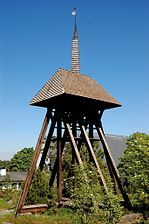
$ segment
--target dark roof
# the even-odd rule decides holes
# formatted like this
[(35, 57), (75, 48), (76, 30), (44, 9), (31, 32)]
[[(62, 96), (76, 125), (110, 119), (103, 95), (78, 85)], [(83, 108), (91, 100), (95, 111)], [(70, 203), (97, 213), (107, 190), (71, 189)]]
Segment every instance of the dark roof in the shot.
[(127, 136), (115, 135), (109, 135), (107, 134), (106, 136), (107, 142), (109, 146), (111, 152), (114, 160), (117, 165), (118, 165), (118, 164), (123, 153), (126, 148), (126, 143), (128, 138)]
[(9, 178), (11, 182), (15, 181), (20, 182), (24, 181), (26, 177), (27, 173), (28, 172), (7, 172), (6, 176), (1, 176), (0, 174), (0, 182), (2, 182), (6, 180), (6, 178)]
[[(68, 100), (68, 95), (70, 98), (70, 103), (72, 102), (72, 98), (74, 97), (81, 98), (81, 100), (86, 100), (86, 102), (92, 102), (99, 107), (102, 105), (103, 109), (107, 109), (121, 106), (119, 102), (115, 99), (100, 85), (94, 80), (90, 77), (85, 75), (76, 73), (66, 70), (62, 69), (58, 69), (57, 71), (52, 77), (43, 87), (33, 98), (30, 103), (32, 105), (46, 107), (51, 103), (53, 103), (53, 99), (56, 99), (57, 102), (59, 97), (65, 96), (65, 101), (67, 96), (67, 102)], [(76, 100), (77, 104), (78, 100)]]

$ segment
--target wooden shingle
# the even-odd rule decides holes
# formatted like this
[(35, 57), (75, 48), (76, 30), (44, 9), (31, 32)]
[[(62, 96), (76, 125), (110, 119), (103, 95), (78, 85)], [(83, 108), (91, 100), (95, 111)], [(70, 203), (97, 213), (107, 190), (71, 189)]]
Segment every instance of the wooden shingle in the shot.
[[(57, 71), (52, 77), (43, 87), (33, 98), (30, 103), (30, 105), (32, 105), (46, 107), (52, 103), (56, 100), (57, 101), (61, 98), (65, 96), (65, 101), (69, 99), (71, 96), (74, 100), (75, 98), (72, 97), (77, 97), (77, 101), (79, 100), (87, 102), (92, 102), (99, 107), (100, 107), (100, 103), (104, 109), (107, 109), (121, 106), (119, 102), (115, 99), (100, 85), (94, 80), (90, 77), (79, 73), (74, 73), (74, 72), (62, 69), (58, 69)], [(72, 102), (76, 104), (78, 102)]]

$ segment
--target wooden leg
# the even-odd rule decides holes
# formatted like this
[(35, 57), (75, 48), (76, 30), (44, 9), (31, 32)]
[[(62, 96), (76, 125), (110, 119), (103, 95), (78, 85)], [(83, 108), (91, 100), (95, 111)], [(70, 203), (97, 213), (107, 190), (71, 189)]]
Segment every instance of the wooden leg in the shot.
[(72, 130), (71, 129), (69, 123), (65, 122), (64, 122), (66, 129), (70, 138), (71, 143), (74, 150), (77, 161), (79, 164), (80, 165), (82, 166), (83, 165), (82, 160), (80, 156), (80, 155), (77, 145), (73, 136)]
[(86, 142), (88, 150), (90, 153), (92, 157), (92, 160), (94, 164), (96, 167), (101, 179), (102, 185), (103, 185), (106, 192), (108, 191), (106, 183), (103, 175), (98, 162), (96, 156), (92, 147), (92, 145), (87, 134), (85, 130), (85, 127), (82, 125), (80, 125), (82, 132), (84, 135)]
[(90, 141), (93, 147), (93, 136), (94, 138), (93, 133), (93, 123), (91, 119), (89, 122), (89, 137), (91, 140)]
[(18, 213), (20, 213), (23, 206), (29, 189), (32, 179), (34, 173), (36, 168), (36, 165), (38, 158), (39, 157), (42, 145), (45, 135), (48, 125), (50, 117), (50, 113), (48, 110), (47, 113), (43, 122), (42, 128), (37, 142), (33, 158), (31, 165), (26, 178), (23, 190), (19, 200), (18, 203), (15, 216), (17, 216)]
[[(81, 139), (78, 141), (78, 143), (77, 145), (79, 152), (84, 141)], [(83, 137), (83, 133), (81, 131), (80, 136), (80, 138), (84, 138)], [(87, 127), (87, 122), (85, 125), (85, 131)]]
[(57, 113), (55, 111), (54, 117), (51, 118), (51, 124), (48, 135), (46, 141), (44, 149), (42, 155), (39, 166), (40, 170), (42, 170), (44, 165), (47, 154), (49, 149), (52, 137), (55, 127), (57, 117)]
[(119, 191), (117, 182), (113, 171), (110, 163), (109, 162), (108, 156), (105, 154), (105, 156), (107, 164), (111, 178), (114, 184), (114, 190), (117, 195), (119, 194)]
[(57, 150), (58, 166), (57, 181), (58, 198), (58, 202), (59, 204), (62, 198), (62, 152), (61, 137), (61, 122), (60, 117), (57, 123)]
[[(52, 187), (55, 179), (56, 174), (58, 169), (57, 170), (58, 164), (58, 157), (57, 157), (54, 164), (52, 171), (51, 177), (49, 183), (50, 189)], [(61, 144), (62, 145), (62, 149), (61, 153), (63, 153), (63, 150), (66, 142), (65, 141), (65, 140), (67, 136), (67, 134), (65, 130), (64, 132)]]
[(111, 167), (111, 169), (114, 175), (120, 190), (124, 199), (126, 207), (131, 210), (132, 206), (129, 199), (127, 194), (126, 193), (123, 188), (122, 183), (120, 179), (119, 173), (115, 163), (112, 157), (110, 150), (106, 141), (105, 136), (103, 132), (102, 125), (98, 125), (96, 121), (96, 125), (97, 131), (102, 143), (106, 157), (108, 161), (106, 162), (109, 162)]
[[(73, 136), (77, 137), (76, 123), (75, 119), (72, 125), (72, 130)], [(72, 154), (72, 164), (75, 164), (76, 160), (75, 162), (75, 153), (73, 149)]]

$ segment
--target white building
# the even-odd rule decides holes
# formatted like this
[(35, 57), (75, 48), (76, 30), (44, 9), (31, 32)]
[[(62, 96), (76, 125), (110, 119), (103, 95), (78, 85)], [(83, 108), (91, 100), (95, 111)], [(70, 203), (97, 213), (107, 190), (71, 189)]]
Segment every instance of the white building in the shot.
[(28, 172), (7, 172), (5, 168), (0, 168), (0, 189), (4, 190), (5, 189), (17, 189), (17, 190), (21, 189), (22, 184), (25, 180), (27, 173)]

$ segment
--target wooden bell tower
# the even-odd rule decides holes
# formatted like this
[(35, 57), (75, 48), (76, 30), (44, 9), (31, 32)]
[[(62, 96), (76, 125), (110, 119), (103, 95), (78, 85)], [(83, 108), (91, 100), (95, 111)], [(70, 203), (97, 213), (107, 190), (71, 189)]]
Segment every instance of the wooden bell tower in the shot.
[[(37, 142), (33, 159), (29, 170), (26, 179), (23, 191), (19, 200), (16, 215), (22, 212), (24, 203), (36, 168), (36, 164), (40, 154), (44, 138), (46, 135), (46, 139), (39, 165), (39, 167), (42, 171), (47, 154), (51, 144), (53, 134), (56, 135), (57, 149), (57, 155), (50, 179), (49, 184), (51, 188), (56, 177), (57, 177), (58, 201), (60, 203), (62, 196), (62, 156), (66, 142), (70, 142), (72, 151), (72, 159), (76, 160), (78, 164), (83, 167), (83, 163), (80, 154), (80, 149), (82, 144), (85, 143), (91, 160), (94, 164), (100, 177), (100, 183), (104, 186), (105, 192), (109, 191), (107, 185), (94, 152), (92, 144), (95, 139), (94, 130), (96, 130), (98, 134), (98, 139), (102, 144), (106, 160), (115, 188), (118, 187), (123, 197), (126, 207), (130, 209), (131, 205), (129, 199), (123, 188), (118, 171), (107, 143), (103, 129), (101, 119), (104, 111), (108, 109), (119, 107), (121, 106), (119, 102), (110, 95), (106, 90), (90, 77), (80, 73), (78, 40), (78, 36), (76, 22), (76, 9), (73, 13), (75, 19), (72, 43), (72, 65), (70, 71), (59, 68), (53, 76), (33, 98), (30, 104), (34, 106), (44, 107), (47, 108), (47, 112), (45, 116), (40, 134)], [(48, 134), (46, 134), (48, 129)]]

